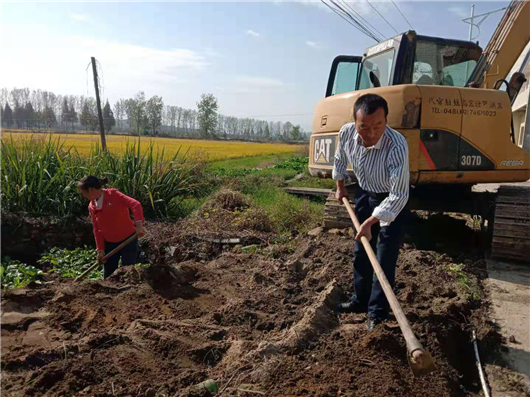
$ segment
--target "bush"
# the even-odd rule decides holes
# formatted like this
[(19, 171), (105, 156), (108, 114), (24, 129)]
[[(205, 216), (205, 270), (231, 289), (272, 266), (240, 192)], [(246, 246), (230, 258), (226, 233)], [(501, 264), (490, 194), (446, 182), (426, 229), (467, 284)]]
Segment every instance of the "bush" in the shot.
[(2, 289), (22, 288), (31, 282), (40, 283), (40, 279), (43, 274), (41, 270), (29, 265), (25, 264), (6, 256), (7, 257), (2, 258), (2, 262), (0, 266), (0, 277)]

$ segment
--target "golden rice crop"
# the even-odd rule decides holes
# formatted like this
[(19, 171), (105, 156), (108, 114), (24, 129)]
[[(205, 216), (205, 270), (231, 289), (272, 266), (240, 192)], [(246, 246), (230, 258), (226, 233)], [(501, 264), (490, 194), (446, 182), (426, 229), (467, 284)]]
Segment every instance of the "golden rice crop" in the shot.
[[(221, 160), (231, 158), (249, 157), (282, 153), (291, 153), (298, 152), (302, 146), (289, 144), (275, 143), (264, 143), (229, 141), (199, 140), (189, 139), (159, 138), (141, 137), (141, 140), (144, 151), (148, 149), (150, 143), (154, 144), (155, 150), (164, 148), (165, 152), (165, 157), (170, 158), (180, 149), (180, 153), (187, 152), (191, 154), (195, 152), (200, 152), (205, 153), (209, 161)], [(100, 139), (99, 135), (85, 134), (53, 134), (53, 138), (60, 138), (61, 142), (64, 142), (64, 148), (75, 147), (79, 154), (83, 156), (88, 156), (92, 148), (99, 143)], [(108, 149), (114, 153), (122, 153), (125, 149), (127, 141), (137, 142), (139, 137), (108, 135), (106, 138)], [(49, 137), (49, 134), (16, 133), (6, 132), (2, 132), (2, 139), (10, 139), (11, 136), (14, 140), (29, 139), (38, 136)]]

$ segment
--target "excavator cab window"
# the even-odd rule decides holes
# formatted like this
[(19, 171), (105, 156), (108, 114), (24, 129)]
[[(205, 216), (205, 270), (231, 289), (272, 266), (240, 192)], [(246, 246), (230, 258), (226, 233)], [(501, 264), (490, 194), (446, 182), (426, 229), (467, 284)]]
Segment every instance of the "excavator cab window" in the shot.
[(326, 92), (326, 97), (348, 92), (355, 91), (361, 61), (363, 57), (357, 56), (346, 56), (342, 55), (337, 57), (333, 61)]
[(361, 90), (371, 88), (391, 86), (391, 80), (394, 61), (395, 49), (392, 49), (372, 56), (365, 59), (362, 65), (358, 89)]
[(436, 39), (418, 36), (416, 44), (415, 56), (413, 68), (413, 84), (432, 85), (439, 85), (465, 87), (468, 80), (476, 65), (481, 53), (480, 48), (471, 43), (454, 40)]

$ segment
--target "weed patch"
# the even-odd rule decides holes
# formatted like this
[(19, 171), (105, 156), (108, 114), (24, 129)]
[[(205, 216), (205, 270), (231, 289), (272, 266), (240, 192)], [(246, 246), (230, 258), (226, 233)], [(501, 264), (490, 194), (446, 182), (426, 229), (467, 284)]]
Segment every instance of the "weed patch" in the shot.
[(482, 298), (482, 294), (476, 276), (473, 275), (466, 272), (466, 264), (461, 264), (451, 263), (453, 264), (443, 265), (443, 269), (451, 274), (455, 276), (457, 285), (465, 294), (468, 299), (475, 300), (479, 300)]
[(40, 283), (40, 280), (43, 275), (42, 271), (33, 266), (25, 264), (6, 256), (7, 257), (2, 258), (2, 262), (0, 266), (0, 280), (2, 289), (23, 288), (31, 282)]
[[(97, 258), (97, 254), (96, 250), (87, 248), (86, 246), (83, 248), (77, 248), (73, 250), (63, 249), (57, 247), (53, 248), (47, 253), (43, 254), (37, 263), (50, 267), (49, 272), (58, 274), (62, 277), (71, 278), (75, 278), (81, 274), (96, 262)], [(102, 270), (96, 269), (87, 276), (88, 279), (97, 280), (102, 279)]]

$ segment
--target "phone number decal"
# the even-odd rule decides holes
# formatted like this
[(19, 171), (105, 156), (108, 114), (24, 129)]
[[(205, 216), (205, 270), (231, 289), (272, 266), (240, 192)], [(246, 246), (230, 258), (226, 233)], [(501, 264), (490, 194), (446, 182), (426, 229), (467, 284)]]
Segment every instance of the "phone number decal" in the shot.
[(463, 109), (452, 109), (446, 108), (432, 107), (431, 112), (435, 114), (442, 114), (465, 115), (477, 116), (492, 117), (496, 117), (496, 111), (486, 110)]

